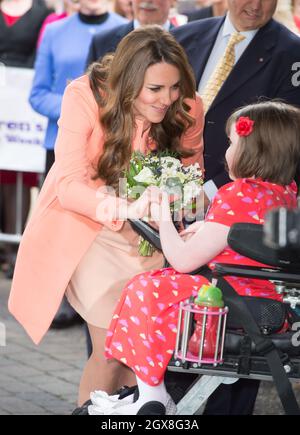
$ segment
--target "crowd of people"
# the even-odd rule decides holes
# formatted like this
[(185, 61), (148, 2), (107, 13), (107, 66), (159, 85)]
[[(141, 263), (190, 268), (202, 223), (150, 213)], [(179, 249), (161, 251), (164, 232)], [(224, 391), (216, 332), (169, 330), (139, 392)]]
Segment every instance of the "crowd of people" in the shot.
[[(68, 0), (52, 2), (40, 0), (0, 0), (0, 62), (7, 66), (35, 68), (29, 102), (34, 110), (47, 118), (45, 178), (31, 217), (26, 224), (30, 203), (30, 188), (39, 184), (35, 173), (24, 173), (23, 235), (15, 264), (16, 250), (8, 245), (3, 246), (2, 271), (10, 278), (14, 273), (8, 308), (37, 345), (49, 328), (70, 326), (77, 320), (86, 322), (88, 357), (79, 388), (78, 405), (84, 407), (93, 392), (93, 404), (87, 408), (90, 414), (134, 415), (141, 413), (173, 414), (176, 407), (168, 391), (168, 380), (177, 375), (165, 372), (176, 343), (173, 325), (177, 323), (179, 302), (190, 296), (193, 282), (199, 286), (208, 281), (202, 275), (193, 276), (188, 273), (204, 265), (213, 269), (215, 262), (234, 261), (235, 252), (226, 245), (229, 229), (236, 222), (263, 223), (266, 211), (275, 206), (296, 207), (299, 179), (300, 133), (300, 88), (293, 79), (295, 63), (299, 62), (300, 42), (299, 36), (300, 4), (299, 0), (219, 0), (187, 2), (168, 0), (117, 0), (112, 4), (104, 0)], [(144, 154), (157, 151), (177, 152), (184, 166), (197, 163), (204, 173), (204, 207), (207, 211), (204, 223), (195, 222), (179, 234), (172, 221), (168, 195), (157, 188), (148, 188), (137, 201), (129, 202), (111, 193), (129, 164), (133, 150)], [(205, 414), (245, 415), (253, 412), (259, 381), (239, 380), (236, 384), (220, 386), (206, 403)], [(16, 173), (2, 170), (0, 174), (0, 193), (1, 199), (0, 232), (14, 233)], [(139, 237), (128, 220), (142, 219), (146, 214), (159, 230), (163, 252), (142, 258), (138, 251)], [(250, 280), (229, 281), (238, 294), (278, 298), (271, 283), (260, 285)], [(129, 394), (119, 401), (113, 393), (124, 385), (137, 386), (138, 394)], [(241, 118), (249, 123), (246, 134), (238, 129)], [(240, 264), (249, 264), (245, 258), (239, 260)], [(172, 267), (164, 268), (165, 258)], [(158, 338), (156, 322), (160, 318)]]

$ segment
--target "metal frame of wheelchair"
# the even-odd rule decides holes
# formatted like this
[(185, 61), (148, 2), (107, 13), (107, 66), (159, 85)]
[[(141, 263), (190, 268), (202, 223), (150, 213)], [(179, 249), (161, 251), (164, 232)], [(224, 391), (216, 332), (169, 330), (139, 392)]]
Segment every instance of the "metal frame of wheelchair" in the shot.
[[(221, 383), (230, 384), (236, 382), (239, 378), (269, 381), (274, 381), (279, 396), (286, 413), (293, 415), (300, 415), (300, 411), (289, 382), (300, 382), (300, 347), (294, 348), (290, 354), (273, 352), (265, 348), (266, 340), (259, 344), (262, 333), (258, 330), (257, 336), (248, 337), (247, 350), (233, 353), (225, 352), (214, 356), (221, 358), (222, 362), (207, 364), (203, 360), (199, 363), (186, 357), (188, 344), (191, 331), (190, 320), (187, 319), (183, 329), (182, 342), (178, 326), (176, 349), (177, 358), (172, 358), (168, 367), (169, 371), (200, 375), (177, 405), (177, 415), (191, 415), (198, 414), (202, 406)], [(222, 281), (223, 276), (235, 276), (269, 280), (275, 283), (277, 292), (283, 296), (283, 302), (294, 307), (300, 305), (300, 254), (278, 257), (276, 249), (265, 246), (263, 239), (262, 225), (242, 223), (237, 223), (231, 227), (228, 237), (228, 243), (235, 252), (264, 264), (270, 265), (270, 267), (247, 267), (236, 265), (217, 264), (214, 273), (214, 279)], [(130, 221), (134, 229), (157, 249), (162, 250), (159, 233), (144, 221)], [(279, 231), (281, 239), (287, 240), (287, 228), (285, 215), (285, 221), (281, 223)], [(249, 342), (256, 350), (262, 348), (265, 356), (261, 356), (258, 352), (249, 355)], [(267, 347), (277, 346), (273, 336), (269, 337)], [(275, 371), (280, 372), (281, 384), (272, 375)], [(277, 365), (275, 370), (270, 358), (274, 360)], [(275, 334), (277, 339), (285, 334)], [(249, 317), (247, 312), (244, 312), (245, 317)], [(291, 350), (289, 344), (286, 349)], [(246, 338), (247, 334), (241, 334)], [(216, 281), (215, 284), (221, 288)]]
[[(228, 354), (223, 349), (224, 341), (224, 337), (221, 337), (221, 357), (222, 361), (208, 364), (201, 359), (201, 346), (200, 344), (199, 360), (188, 358), (188, 342), (191, 335), (191, 328), (192, 316), (185, 313), (185, 317), (183, 320), (183, 330), (180, 325), (181, 319), (179, 319), (175, 353), (168, 367), (169, 371), (198, 374), (199, 376), (185, 395), (177, 405), (177, 415), (193, 415), (199, 413), (201, 408), (209, 397), (221, 383), (230, 384), (236, 382), (239, 378), (260, 380), (267, 381), (274, 381), (265, 357), (257, 355), (250, 355), (244, 354), (241, 350), (240, 354)], [(253, 277), (261, 279), (268, 279), (275, 283), (277, 292), (283, 296), (283, 302), (291, 305), (293, 308), (300, 304), (300, 275), (295, 272), (285, 271), (281, 269), (267, 268), (259, 268), (249, 267), (244, 269), (243, 267), (234, 265), (222, 265), (220, 264), (216, 266), (214, 275), (215, 285), (219, 276), (233, 275), (247, 277)], [(290, 382), (300, 382), (300, 346), (299, 351), (295, 352), (295, 356), (290, 357), (283, 364)]]

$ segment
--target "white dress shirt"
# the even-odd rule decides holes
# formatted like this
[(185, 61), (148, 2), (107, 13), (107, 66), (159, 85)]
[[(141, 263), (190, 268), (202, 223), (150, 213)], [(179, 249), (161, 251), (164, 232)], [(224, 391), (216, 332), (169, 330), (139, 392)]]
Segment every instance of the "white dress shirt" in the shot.
[[(199, 84), (198, 91), (201, 96), (205, 87), (208, 81), (219, 61), (221, 59), (225, 52), (227, 45), (232, 34), (238, 32), (235, 28), (230, 19), (229, 13), (227, 13), (224, 23), (221, 27), (212, 50), (205, 67)], [(235, 64), (236, 64), (252, 40), (259, 29), (254, 30), (241, 32), (240, 33), (245, 36), (244, 40), (235, 45)], [(204, 190), (206, 194), (210, 200), (214, 197), (218, 189), (214, 182), (212, 180), (208, 180), (204, 185)]]

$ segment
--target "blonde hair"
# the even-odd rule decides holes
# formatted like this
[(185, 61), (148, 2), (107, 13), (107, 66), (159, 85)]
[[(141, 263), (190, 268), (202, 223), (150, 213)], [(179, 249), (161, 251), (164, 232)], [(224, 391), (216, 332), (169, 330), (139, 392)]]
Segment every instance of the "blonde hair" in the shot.
[(104, 179), (108, 185), (116, 187), (123, 172), (128, 166), (132, 151), (132, 143), (135, 126), (135, 118), (133, 112), (133, 105), (143, 86), (146, 70), (152, 65), (163, 62), (173, 65), (180, 71), (180, 98), (170, 106), (162, 122), (151, 126), (150, 131), (150, 136), (157, 146), (158, 150), (168, 150), (180, 153), (184, 157), (193, 155), (193, 151), (187, 152), (182, 150), (180, 140), (185, 131), (193, 124), (194, 120), (189, 114), (190, 107), (183, 100), (187, 98), (195, 98), (196, 85), (192, 69), (188, 62), (185, 52), (170, 33), (157, 26), (145, 26), (130, 33), (120, 42), (114, 55), (107, 55), (98, 63), (93, 64), (89, 71), (90, 84), (100, 110), (100, 120), (105, 132), (104, 151), (98, 162), (97, 171), (97, 177)]

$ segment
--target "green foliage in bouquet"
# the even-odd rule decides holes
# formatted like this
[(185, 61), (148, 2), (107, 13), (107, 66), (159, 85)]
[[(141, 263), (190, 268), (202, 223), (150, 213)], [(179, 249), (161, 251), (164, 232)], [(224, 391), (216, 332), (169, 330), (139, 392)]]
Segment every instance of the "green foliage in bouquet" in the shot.
[[(176, 212), (180, 212), (183, 207), (187, 210), (195, 210), (195, 198), (200, 194), (203, 181), (202, 172), (198, 164), (191, 165), (187, 167), (183, 166), (177, 153), (165, 152), (155, 152), (145, 155), (139, 152), (134, 152), (130, 161), (129, 168), (125, 171), (124, 176), (126, 180), (126, 192), (128, 199), (135, 200), (139, 198), (147, 187), (152, 186), (156, 186), (167, 192), (170, 197), (170, 207), (174, 217)], [(143, 256), (151, 256), (154, 251), (153, 245), (143, 239), (141, 239), (139, 247), (139, 253)]]
[(147, 187), (154, 185), (160, 187), (160, 184), (162, 172), (162, 159), (165, 157), (170, 157), (179, 160), (179, 156), (178, 153), (168, 151), (157, 153), (152, 153), (145, 155), (137, 151), (132, 154), (128, 170), (124, 172), (124, 177), (127, 181), (127, 194), (129, 199), (133, 199), (135, 200), (139, 198)]

